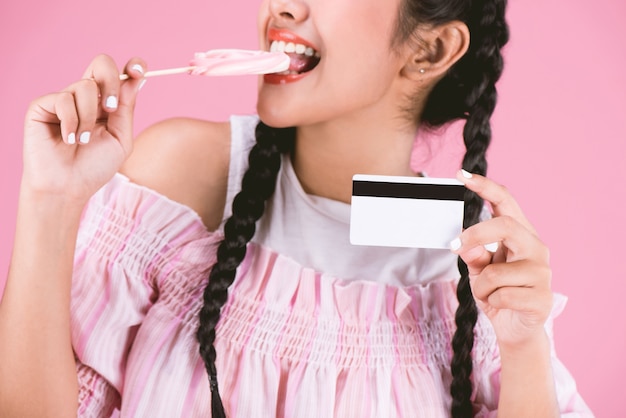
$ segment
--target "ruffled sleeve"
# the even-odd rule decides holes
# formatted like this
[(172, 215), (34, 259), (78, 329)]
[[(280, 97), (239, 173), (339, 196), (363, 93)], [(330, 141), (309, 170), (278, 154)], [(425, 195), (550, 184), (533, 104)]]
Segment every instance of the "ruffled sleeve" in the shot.
[(128, 355), (144, 319), (151, 308), (160, 298), (160, 286), (178, 265), (185, 264), (188, 258), (201, 265), (203, 273), (214, 261), (214, 250), (222, 232), (208, 233), (196, 212), (148, 189), (137, 185), (118, 174), (91, 199), (83, 215), (76, 248), (71, 304), (72, 321), (71, 326), (72, 340), (76, 358), (79, 384), (79, 417), (107, 417), (121, 405)]
[[(567, 302), (567, 297), (555, 293), (552, 311), (545, 325), (548, 335), (551, 341), (551, 351), (553, 371), (557, 397), (562, 417), (573, 418), (585, 418), (594, 416), (578, 392), (574, 378), (558, 358), (554, 347), (553, 330), (553, 322), (563, 311)], [(489, 344), (490, 348), (476, 356), (474, 367), (474, 403), (479, 407), (476, 417), (496, 417), (500, 385), (500, 374), (501, 368), (498, 350), (494, 339), (492, 344)], [(482, 317), (483, 320), (488, 322), (487, 318)]]

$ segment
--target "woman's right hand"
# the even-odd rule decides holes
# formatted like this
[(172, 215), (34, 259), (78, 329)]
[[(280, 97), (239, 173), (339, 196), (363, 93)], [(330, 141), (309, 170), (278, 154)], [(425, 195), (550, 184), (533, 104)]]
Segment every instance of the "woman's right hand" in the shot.
[(39, 197), (48, 197), (83, 204), (117, 172), (132, 150), (133, 126), (133, 115), (137, 92), (141, 85), (146, 65), (141, 59), (136, 58), (129, 61), (124, 69), (129, 79), (121, 81), (115, 61), (105, 55), (100, 55), (93, 60), (81, 79), (60, 92), (49, 94), (33, 101), (27, 111), (24, 132), (24, 168), (21, 188), (23, 192), (33, 193)]

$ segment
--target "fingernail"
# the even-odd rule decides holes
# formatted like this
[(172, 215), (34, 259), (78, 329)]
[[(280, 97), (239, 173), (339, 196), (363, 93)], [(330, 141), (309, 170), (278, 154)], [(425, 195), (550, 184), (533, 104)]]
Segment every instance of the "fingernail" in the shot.
[(494, 253), (498, 250), (499, 246), (499, 243), (497, 242), (492, 242), (494, 243), (485, 244), (484, 247), (486, 250), (492, 253)]
[(117, 97), (112, 95), (112, 96), (107, 97), (105, 104), (106, 107), (113, 110), (117, 109), (118, 105), (118, 102)]
[(141, 90), (147, 81), (147, 79), (143, 78), (145, 79), (142, 79), (138, 87), (138, 91)]
[(471, 173), (463, 169), (461, 169), (461, 173), (463, 177), (467, 179), (470, 179), (474, 176)]
[(459, 237), (456, 238), (450, 242), (450, 249), (453, 251), (455, 251), (461, 248), (462, 244), (462, 243)]
[(139, 64), (135, 64), (130, 68), (133, 70), (138, 72), (142, 74), (144, 74), (144, 70), (142, 66)]
[(73, 132), (69, 134), (67, 138), (67, 143), (71, 145), (75, 144), (76, 142), (76, 136)]
[(85, 144), (89, 143), (90, 139), (90, 132), (84, 132), (80, 134), (79, 140), (81, 144)]

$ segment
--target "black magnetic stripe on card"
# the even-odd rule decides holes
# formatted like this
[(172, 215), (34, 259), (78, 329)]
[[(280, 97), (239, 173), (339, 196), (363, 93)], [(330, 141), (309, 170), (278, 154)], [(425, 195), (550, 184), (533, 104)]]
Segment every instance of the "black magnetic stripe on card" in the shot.
[(446, 200), (463, 201), (466, 188), (462, 185), (436, 184), (406, 183), (378, 182), (354, 180), (352, 196), (381, 197), (418, 199), (441, 200)]

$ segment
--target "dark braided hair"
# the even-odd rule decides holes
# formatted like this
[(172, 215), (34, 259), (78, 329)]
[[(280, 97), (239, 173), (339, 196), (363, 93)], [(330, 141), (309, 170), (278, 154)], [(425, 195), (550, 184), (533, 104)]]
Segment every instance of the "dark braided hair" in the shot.
[[(407, 40), (418, 25), (426, 23), (436, 25), (459, 19), (468, 26), (471, 39), (468, 51), (435, 86), (428, 97), (421, 119), (428, 126), (438, 126), (456, 119), (467, 119), (463, 133), (466, 150), (462, 165), (469, 172), (485, 175), (487, 170), (486, 152), (491, 139), (490, 119), (496, 105), (497, 95), (495, 84), (501, 75), (503, 67), (501, 48), (508, 42), (509, 32), (505, 17), (506, 0), (404, 0), (400, 14), (397, 35), (400, 40)], [(452, 379), (451, 388), (453, 417), (472, 417), (473, 410), (470, 398), (472, 391), (472, 351), (474, 343), (474, 329), (477, 319), (477, 308), (471, 291), (467, 266), (459, 256), (458, 266), (461, 277), (457, 287), (458, 306), (455, 317), (457, 328), (452, 340), (453, 355), (451, 363)], [(478, 222), (483, 205), (482, 199), (468, 189), (465, 196), (465, 212), (463, 226), (467, 228)]]
[[(434, 87), (428, 98), (420, 120), (427, 126), (438, 126), (457, 119), (465, 119), (464, 141), (467, 148), (462, 167), (469, 172), (485, 175), (487, 170), (486, 151), (491, 139), (490, 119), (495, 107), (497, 95), (495, 85), (502, 72), (503, 62), (500, 50), (508, 40), (509, 33), (505, 18), (506, 0), (402, 0), (396, 34), (397, 40), (406, 41), (420, 24), (437, 25), (457, 20), (467, 23), (471, 36), (469, 50)], [(263, 214), (266, 202), (274, 191), (282, 153), (289, 152), (295, 140), (295, 128), (271, 128), (260, 122), (256, 130), (256, 144), (249, 154), (249, 167), (242, 180), (242, 188), (233, 201), (232, 214), (224, 226), (225, 237), (217, 250), (217, 261), (209, 276), (209, 281), (204, 292), (204, 304), (199, 314), (200, 322), (197, 337), (200, 344), (200, 353), (209, 376), (212, 399), (212, 418), (226, 418), (218, 389), (216, 368), (215, 327), (219, 321), (221, 308), (226, 303), (228, 288), (234, 280), (237, 268), (244, 259), (247, 245), (254, 235), (257, 221)], [(472, 391), (472, 356), (477, 310), (469, 284), (467, 265), (459, 257), (458, 265), (461, 276), (457, 289), (459, 304), (455, 318), (457, 329), (452, 340), (453, 355), (451, 366), (453, 378), (450, 389), (452, 396), (452, 417), (472, 417), (473, 410), (470, 398)], [(477, 223), (484, 203), (474, 192), (466, 191), (464, 229)]]
[(242, 189), (235, 197), (232, 204), (232, 215), (224, 225), (224, 238), (217, 249), (217, 260), (209, 275), (209, 280), (203, 295), (203, 305), (199, 314), (199, 327), (197, 333), (197, 338), (200, 344), (200, 354), (204, 362), (209, 377), (212, 400), (212, 418), (225, 418), (224, 408), (219, 394), (216, 368), (215, 329), (220, 317), (221, 308), (227, 301), (228, 289), (235, 279), (236, 270), (245, 257), (247, 245), (256, 232), (256, 223), (263, 214), (266, 202), (275, 190), (276, 180), (281, 163), (281, 155), (292, 147), (295, 136), (295, 128), (273, 129), (260, 122), (256, 129), (256, 143), (249, 153), (249, 166), (242, 180)]

